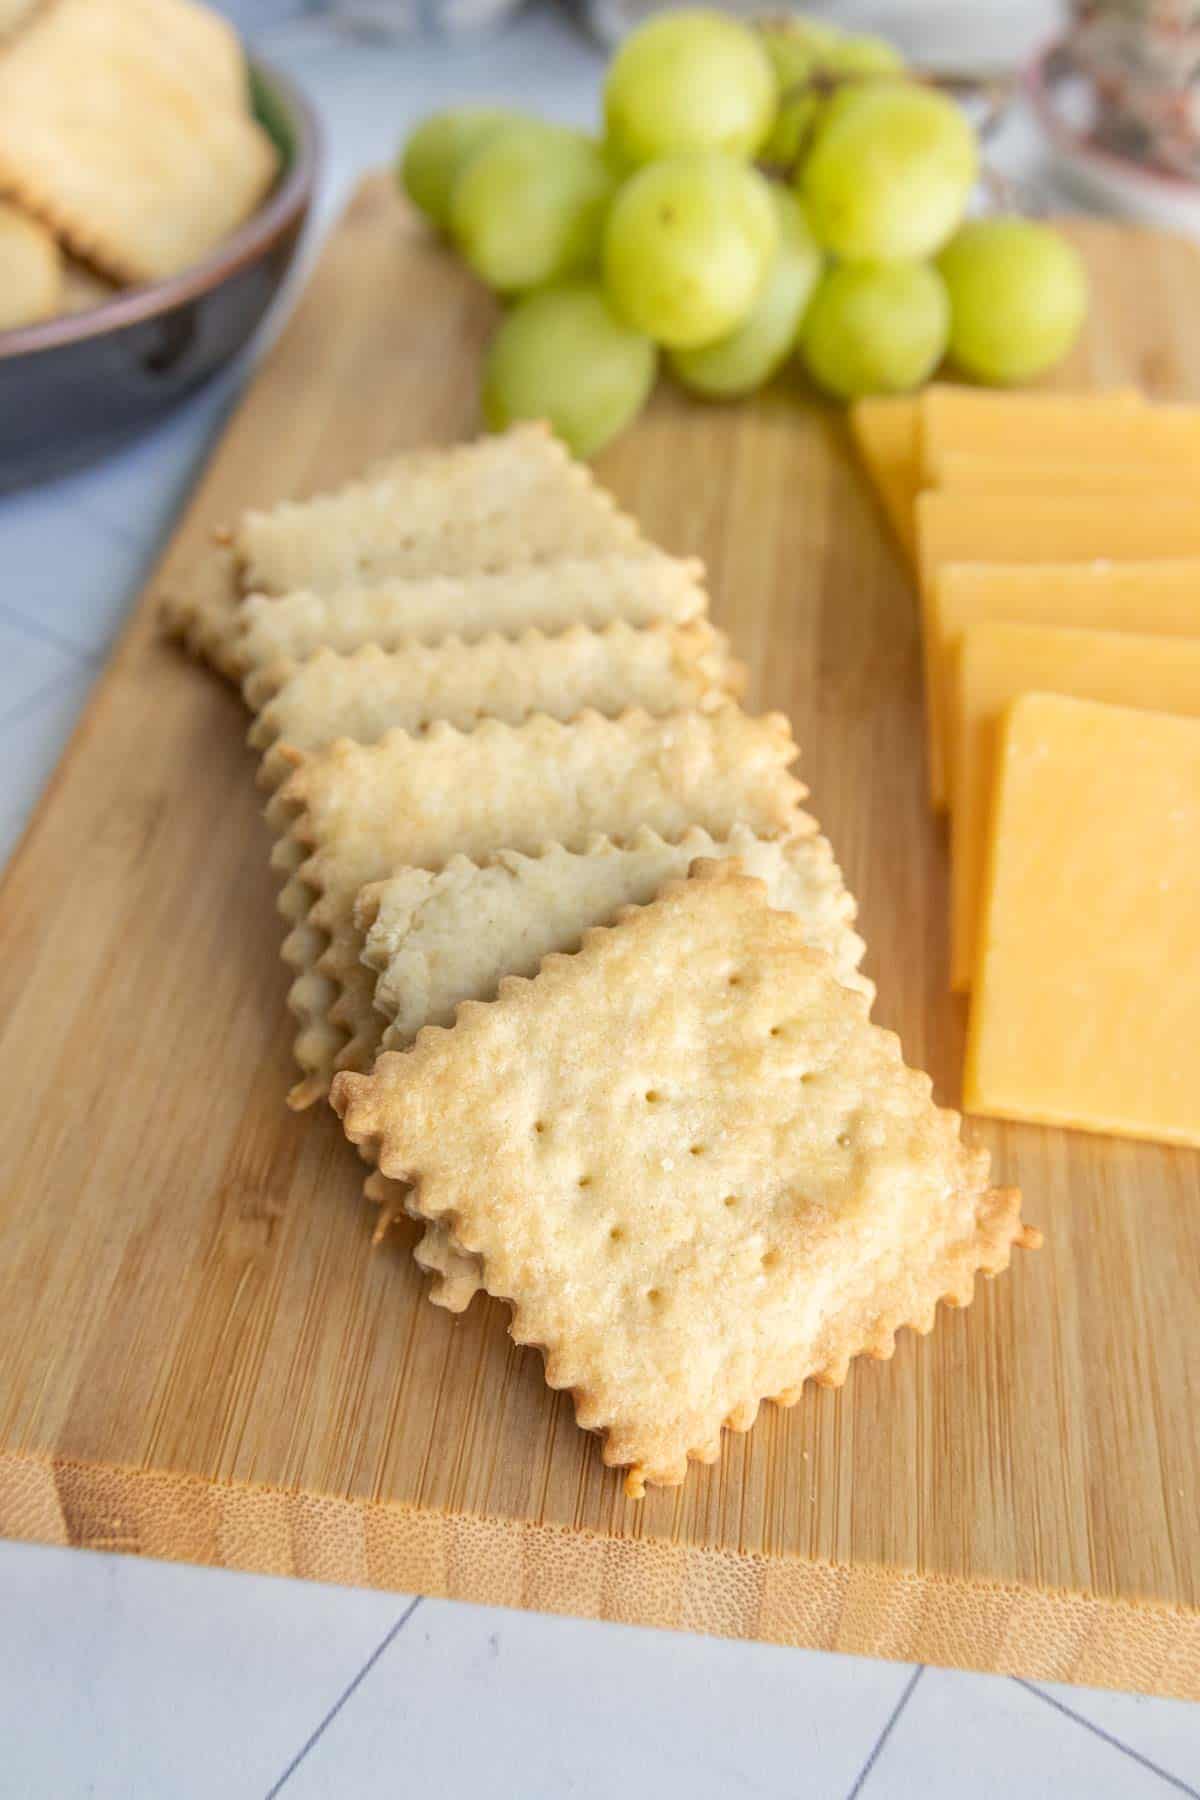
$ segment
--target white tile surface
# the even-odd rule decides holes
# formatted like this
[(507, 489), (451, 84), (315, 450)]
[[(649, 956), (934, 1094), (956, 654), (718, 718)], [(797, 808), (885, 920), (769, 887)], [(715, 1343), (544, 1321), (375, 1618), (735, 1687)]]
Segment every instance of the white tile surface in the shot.
[(1200, 1709), (1187, 1703), (1143, 1695), (1121, 1694), (1052, 1683), (1030, 1684), (1049, 1701), (1084, 1720), (1096, 1730), (1112, 1736), (1194, 1790), (1200, 1790)]
[(154, 540), (141, 525), (129, 534), (82, 510), (73, 495), (83, 477), (75, 476), (37, 491), (0, 496), (0, 619), (24, 624), (31, 634), (53, 640), (66, 649), (93, 656), (106, 650), (133, 600), (147, 570)]
[[(125, 1800), (129, 1797), (319, 1800), (421, 1793), (512, 1796), (514, 1800), (603, 1800), (633, 1788), (693, 1800), (859, 1800), (1118, 1800), (1200, 1794), (1200, 1714), (1185, 1705), (1058, 1689), (1045, 1698), (1029, 1686), (993, 1678), (429, 1601), (164, 1565), (101, 1555), (0, 1545), (0, 1793), (26, 1800)], [(1139, 1738), (1115, 1742), (1132, 1711), (1143, 1715)]]
[(672, 1633), (426, 1601), (286, 1784), (287, 1800), (339, 1800), (342, 1795), (386, 1792), (381, 1779), (403, 1742), (406, 1792), (436, 1791), (442, 1780), (454, 1795), (497, 1790), (538, 1800), (569, 1794), (576, 1800), (602, 1800), (626, 1792), (680, 1793), (692, 1800), (788, 1800), (797, 1793), (846, 1794), (852, 1788), (868, 1746), (884, 1727), (912, 1672), (903, 1666), (753, 1645), (706, 1641)]
[[(96, 671), (95, 666), (84, 654), (60, 641), (52, 629), (34, 628), (9, 608), (0, 592), (0, 866), (6, 860), (42, 787), (54, 768)], [(7, 539), (0, 523), (0, 563), (2, 567)]]
[[(1086, 1800), (1090, 1796), (1119, 1795), (1125, 1800), (1165, 1800), (1173, 1792), (1194, 1795), (1197, 1789), (1075, 1723), (1024, 1684), (926, 1668), (861, 1787), (868, 1800), (1015, 1800)], [(1200, 1773), (1200, 1757), (1193, 1757), (1193, 1770)]]
[(57, 509), (71, 508), (89, 523), (152, 552), (171, 525), (203, 465), (209, 439), (215, 436), (245, 374), (241, 369), (222, 372), (149, 432), (130, 443), (118, 456), (48, 484), (38, 496)]
[[(0, 1800), (266, 1800), (266, 1796), (496, 1795), (502, 1800), (608, 1796), (634, 1788), (696, 1800), (745, 1794), (803, 1800), (1076, 1797), (1103, 1800), (1200, 1792), (1200, 1709), (1059, 1687), (1040, 1695), (1001, 1679), (926, 1671), (915, 1684), (905, 1667), (427, 1602), (388, 1640), (405, 1611), (401, 1598), (0, 1543)], [(169, 423), (101, 467), (0, 502), (0, 863), (55, 762), (93, 677), (231, 400), (232, 376), (191, 401)], [(274, 32), (266, 47), (293, 69), (321, 104), (330, 141), (329, 180), (319, 213), (327, 221), (357, 169), (387, 156), (418, 113), (455, 98), (509, 98), (579, 122), (594, 115), (599, 58), (559, 14), (531, 13), (496, 38), (447, 44), (353, 45), (308, 22)], [(1007, 155), (1019, 172), (1033, 165), (1019, 127)]]
[[(0, 716), (0, 868), (13, 849), (70, 736), (97, 671), (87, 664), (72, 665), (47, 685), (32, 692), (16, 703), (6, 718)], [(0, 693), (8, 684), (7, 674), (0, 676)]]
[[(30, 630), (20, 618), (9, 613), (0, 599), (0, 730), (8, 719), (18, 720), (24, 711), (44, 692), (68, 674), (78, 672), (84, 664), (82, 654), (46, 636)], [(18, 755), (15, 743), (9, 755), (15, 765)]]
[(336, 1592), (308, 1584), (143, 1562), (83, 1552), (0, 1545), (0, 1792), (8, 1799), (152, 1800), (206, 1795), (231, 1800), (263, 1795), (404, 1608), (400, 1597), (350, 1590)]

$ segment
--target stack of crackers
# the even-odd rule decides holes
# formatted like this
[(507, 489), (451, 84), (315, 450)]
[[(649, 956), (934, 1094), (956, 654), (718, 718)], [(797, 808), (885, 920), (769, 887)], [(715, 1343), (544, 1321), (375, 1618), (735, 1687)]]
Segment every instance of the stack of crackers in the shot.
[(0, 331), (96, 304), (118, 288), (161, 280), (195, 264), (251, 214), (276, 178), (279, 157), (271, 140), (252, 115), (245, 59), (235, 33), (215, 12), (190, 0), (0, 0)]
[(689, 1459), (715, 1460), (723, 1427), (748, 1430), (763, 1398), (791, 1405), (806, 1380), (840, 1383), (854, 1355), (890, 1356), (898, 1327), (929, 1331), (939, 1300), (965, 1305), (977, 1274), (1005, 1268), (1013, 1243), (1032, 1244), (1015, 1191), (989, 1187), (987, 1155), (962, 1145), (957, 1116), (932, 1105), (929, 1079), (904, 1067), (897, 1038), (873, 1025), (853, 901), (791, 769), (798, 753), (785, 718), (742, 711), (743, 671), (710, 620), (700, 565), (659, 551), (541, 425), (523, 425), (475, 444), (396, 457), (338, 491), (241, 516), (165, 612), (169, 630), (243, 687), (275, 839), (297, 1032), (294, 1108), (330, 1097), (371, 1170), (366, 1187), (387, 1220), (407, 1210), (424, 1226), (416, 1253), (435, 1303), (458, 1312), (481, 1288), (511, 1304), (513, 1338), (542, 1347), (549, 1385), (572, 1389), (580, 1424), (602, 1433), (605, 1462), (625, 1467), (627, 1493), (683, 1480)]

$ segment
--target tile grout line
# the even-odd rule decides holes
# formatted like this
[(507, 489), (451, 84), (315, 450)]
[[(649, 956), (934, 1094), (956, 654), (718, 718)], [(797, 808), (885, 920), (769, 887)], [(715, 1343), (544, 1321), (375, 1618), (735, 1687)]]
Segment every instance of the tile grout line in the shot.
[(1013, 1676), (1014, 1683), (1138, 1764), (1193, 1800), (1200, 1800), (1200, 1791), (1190, 1785), (1105, 1729), (1078, 1712), (1056, 1697), (1044, 1691), (1035, 1683), (1024, 1678)]
[(90, 666), (95, 666), (101, 660), (102, 652), (86, 648), (54, 630), (20, 612), (4, 601), (0, 599), (0, 619), (37, 641), (45, 643), (63, 653)]
[(8, 710), (0, 713), (0, 732), (4, 732), (34, 713), (42, 703), (52, 698), (60, 689), (84, 678), (86, 671), (82, 668), (75, 668), (56, 675), (17, 702)]
[(422, 1602), (423, 1596), (418, 1595), (411, 1601), (355, 1675), (266, 1794), (265, 1800), (274, 1800), (325, 1732), (406, 1625)]
[(90, 527), (100, 532), (112, 541), (132, 547), (141, 545), (141, 537), (136, 531), (113, 520), (101, 509), (94, 509), (88, 502), (77, 505), (78, 512)]
[(865, 1763), (845, 1800), (857, 1800), (887, 1741), (900, 1718), (925, 1670), (925, 1665), (917, 1665), (876, 1740)]

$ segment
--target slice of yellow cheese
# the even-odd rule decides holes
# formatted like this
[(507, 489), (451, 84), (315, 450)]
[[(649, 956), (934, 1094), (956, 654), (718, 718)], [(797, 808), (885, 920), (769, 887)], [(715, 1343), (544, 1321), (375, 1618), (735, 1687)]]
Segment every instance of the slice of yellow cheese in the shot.
[(1187, 462), (1182, 460), (1165, 471), (1161, 462), (1148, 458), (1138, 462), (1107, 461), (1103, 437), (1091, 458), (1058, 460), (1035, 452), (1015, 458), (1001, 454), (949, 451), (940, 457), (938, 487), (947, 492), (1054, 494), (1093, 494), (1132, 495), (1177, 493), (1194, 500), (1200, 498), (1200, 431)]
[(979, 562), (997, 564), (1071, 562), (1087, 559), (1123, 561), (1200, 556), (1200, 504), (1186, 498), (1148, 496), (1117, 502), (1110, 496), (1038, 496), (961, 494), (926, 491), (918, 497), (916, 508), (925, 669), (930, 788), (935, 806), (945, 805), (946, 793), (941, 697), (936, 678), (936, 633), (932, 626), (933, 597), (940, 572), (951, 564)]
[(850, 424), (856, 447), (890, 525), (911, 564), (916, 562), (916, 540), (914, 506), (919, 486), (918, 402), (911, 397), (862, 398), (850, 408)]
[(1007, 717), (1000, 746), (994, 833), (978, 979), (971, 1007), (964, 1089), (964, 1107), (974, 1112), (1200, 1147), (1200, 722), (1036, 693), (1016, 701)]
[[(958, 647), (950, 755), (951, 793), (951, 983), (957, 991), (970, 987), (975, 967), (995, 772), (998, 728), (1005, 711), (1022, 693), (1038, 691), (1200, 717), (1200, 638), (1171, 638), (993, 622), (968, 626)], [(1200, 955), (1200, 920), (1197, 916), (1197, 951)], [(1197, 1052), (1200, 1056), (1200, 1023), (1197, 1019)]]
[(967, 625), (992, 620), (1137, 632), (1151, 635), (1200, 636), (1200, 558), (1189, 559), (1121, 563), (1103, 562), (1011, 565), (960, 563), (944, 567), (935, 578), (929, 622), (930, 665), (939, 696), (929, 718), (932, 730), (940, 732), (952, 709), (951, 652)]
[(1055, 391), (1011, 392), (938, 384), (925, 389), (920, 400), (919, 455), (920, 487), (941, 485), (943, 457), (947, 452), (1005, 455), (1018, 461), (1027, 455), (1056, 461), (1089, 460), (1103, 443), (1108, 460), (1136, 460), (1109, 447), (1111, 430), (1118, 429), (1123, 421), (1154, 409), (1148, 408), (1135, 387), (1069, 394)]
[[(920, 396), (865, 397), (851, 405), (849, 420), (856, 447), (894, 533), (911, 562), (916, 558), (914, 503), (923, 485), (1032, 493), (1041, 490), (1047, 470), (1027, 467), (1024, 454), (1049, 432), (1050, 473), (1060, 492), (1145, 490), (1161, 481), (1161, 470), (1105, 464), (1102, 480), (1078, 459), (1086, 444), (1087, 457), (1094, 455), (1096, 424), (1111, 412), (1122, 414), (1144, 404), (1136, 389), (1118, 389), (1096, 394), (1014, 393), (937, 385)], [(927, 437), (933, 442), (934, 473), (925, 471), (923, 454)]]

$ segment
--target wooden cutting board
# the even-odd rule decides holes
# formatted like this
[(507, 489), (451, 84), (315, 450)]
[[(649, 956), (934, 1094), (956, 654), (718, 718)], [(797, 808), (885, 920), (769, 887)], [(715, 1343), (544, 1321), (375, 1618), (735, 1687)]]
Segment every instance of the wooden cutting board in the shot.
[[(921, 1341), (906, 1333), (891, 1364), (859, 1363), (842, 1392), (810, 1389), (791, 1413), (773, 1409), (682, 1488), (630, 1503), (532, 1353), (511, 1346), (503, 1307), (480, 1300), (458, 1321), (427, 1304), (404, 1238), (372, 1254), (361, 1169), (325, 1108), (298, 1118), (282, 1102), (293, 1073), (274, 884), (239, 698), (156, 635), (154, 579), (94, 697), (0, 892), (0, 1530), (16, 1537), (1166, 1693), (1200, 1695), (1200, 1155), (1049, 1130), (976, 1125), (1048, 1242)], [(913, 590), (852, 460), (842, 416), (791, 392), (722, 411), (661, 391), (645, 419), (600, 459), (599, 473), (664, 546), (708, 559), (716, 612), (752, 669), (751, 703), (792, 715), (814, 804), (859, 897), (879, 1009), (949, 1104), (959, 1097), (964, 1010), (947, 992), (946, 848), (926, 801)], [(192, 562), (210, 529), (245, 506), (329, 486), (388, 450), (474, 431), (478, 354), (492, 305), (375, 179), (354, 200), (289, 328), (248, 394), (167, 554), (160, 578)], [(1200, 398), (1200, 257), (1180, 240), (1093, 224), (1073, 229), (1096, 277), (1093, 324), (1061, 385), (1135, 380), (1157, 395)]]

